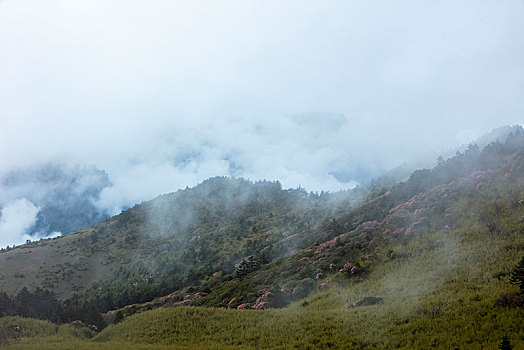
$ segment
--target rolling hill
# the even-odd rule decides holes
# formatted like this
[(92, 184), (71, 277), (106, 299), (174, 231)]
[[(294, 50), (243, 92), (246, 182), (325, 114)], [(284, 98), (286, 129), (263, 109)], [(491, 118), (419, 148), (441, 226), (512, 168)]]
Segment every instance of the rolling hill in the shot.
[[(505, 334), (517, 347), (524, 342), (522, 292), (510, 283), (510, 277), (524, 252), (524, 133), (520, 128), (501, 142), (493, 142), (482, 148), (472, 145), (448, 160), (440, 160), (435, 168), (415, 171), (405, 182), (392, 184), (378, 181), (367, 187), (333, 194), (308, 193), (301, 188), (286, 190), (277, 182), (251, 182), (243, 179), (211, 178), (195, 187), (162, 196), (136, 206), (91, 228), (61, 237), (31, 243), (0, 253), (0, 290), (14, 297), (24, 286), (32, 290), (41, 287), (50, 290), (62, 301), (80, 300), (94, 304), (111, 325), (95, 336), (50, 331), (41, 337), (29, 332), (5, 336), (13, 348), (39, 344), (43, 348), (75, 345), (81, 347), (139, 343), (153, 347), (198, 348), (341, 348), (428, 348), (473, 348), (496, 346)], [(6, 317), (4, 329), (15, 329), (20, 319)]]

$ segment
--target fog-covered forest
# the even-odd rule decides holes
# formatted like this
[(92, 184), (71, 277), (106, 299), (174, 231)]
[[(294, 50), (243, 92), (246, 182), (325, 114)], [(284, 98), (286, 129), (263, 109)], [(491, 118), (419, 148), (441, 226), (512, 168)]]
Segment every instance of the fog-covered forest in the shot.
[(524, 349), (524, 126), (524, 45), (524, 4), (520, 1), (389, 1), (295, 0), (272, 2), (256, 0), (46, 1), (0, 0), (0, 348), (12, 349), (431, 349)]

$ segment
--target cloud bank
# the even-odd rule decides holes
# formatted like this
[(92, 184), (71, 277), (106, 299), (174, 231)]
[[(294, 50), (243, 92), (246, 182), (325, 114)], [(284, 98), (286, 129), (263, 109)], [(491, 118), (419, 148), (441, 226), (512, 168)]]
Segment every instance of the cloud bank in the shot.
[(25, 239), (31, 239), (32, 237), (27, 234), (29, 230), (36, 222), (36, 216), (39, 210), (39, 208), (25, 198), (20, 198), (4, 206), (1, 211), (0, 222), (0, 247), (4, 247), (8, 245), (25, 243)]

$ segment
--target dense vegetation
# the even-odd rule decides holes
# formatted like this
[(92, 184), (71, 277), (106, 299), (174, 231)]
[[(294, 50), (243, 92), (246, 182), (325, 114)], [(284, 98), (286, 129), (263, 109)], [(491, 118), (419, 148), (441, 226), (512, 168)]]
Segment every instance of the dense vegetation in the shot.
[(95, 330), (104, 328), (106, 324), (100, 312), (94, 303), (82, 302), (76, 298), (71, 298), (64, 302), (58, 301), (53, 293), (37, 287), (35, 291), (30, 291), (25, 287), (15, 296), (11, 298), (6, 293), (0, 292), (0, 317), (11, 316), (19, 316), (43, 320), (48, 320), (55, 323), (69, 323), (75, 321), (81, 321), (91, 326)]
[[(166, 195), (134, 207), (90, 230), (51, 241), (76, 259), (64, 260), (75, 272), (52, 281), (51, 289), (56, 291), (60, 302), (49, 292), (38, 289), (33, 293), (51, 296), (63, 311), (74, 299), (76, 304), (104, 311), (106, 322), (115, 323), (90, 340), (67, 334), (50, 333), (38, 341), (29, 336), (16, 336), (21, 346), (39, 342), (40, 347), (74, 346), (87, 348), (95, 342), (100, 347), (137, 343), (159, 346), (239, 348), (320, 348), (337, 347), (474, 348), (498, 346), (503, 340), (517, 346), (524, 342), (523, 279), (524, 245), (524, 134), (520, 129), (502, 142), (494, 142), (481, 149), (475, 145), (447, 160), (440, 159), (434, 169), (416, 171), (404, 182), (392, 185), (378, 181), (367, 187), (335, 194), (306, 193), (303, 189), (283, 190), (278, 182), (251, 182), (241, 179), (213, 178), (193, 188)], [(2, 254), (12, 262), (46, 248), (34, 243)], [(17, 313), (24, 316), (49, 319), (55, 322), (70, 322), (72, 316), (41, 317), (38, 313)], [(0, 295), (0, 300), (9, 300), (10, 310), (16, 310), (17, 296)], [(8, 280), (20, 284), (35, 282), (29, 270), (26, 277)], [(20, 319), (7, 318), (3, 321), (13, 325)]]

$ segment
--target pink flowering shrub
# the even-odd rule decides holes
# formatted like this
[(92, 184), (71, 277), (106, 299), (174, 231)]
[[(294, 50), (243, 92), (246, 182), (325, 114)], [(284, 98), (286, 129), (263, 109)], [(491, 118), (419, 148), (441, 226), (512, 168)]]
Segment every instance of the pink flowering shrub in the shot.
[(352, 265), (353, 264), (349, 262), (345, 264), (339, 271), (339, 273), (343, 273), (349, 271), (351, 269)]
[(338, 239), (341, 239), (344, 235), (345, 234), (341, 234), (328, 241), (323, 243), (319, 246), (317, 248), (315, 251), (316, 254), (319, 255), (324, 251), (330, 248), (336, 244)]
[(268, 307), (269, 307), (270, 301), (270, 299), (275, 296), (274, 295), (271, 291), (267, 289), (264, 289), (259, 292), (260, 294), (258, 295), (260, 295), (255, 302), (251, 307), (253, 309), (259, 309), (257, 310), (264, 309)]
[(233, 297), (229, 302), (227, 306), (228, 309), (234, 308), (236, 307), (235, 303), (236, 305), (236, 299), (237, 301), (236, 297)]
[(258, 310), (267, 308), (268, 307), (268, 303), (263, 301), (257, 301), (252, 307), (252, 309), (258, 309)]
[(182, 306), (187, 304), (191, 302), (193, 300), (189, 299), (184, 299), (184, 300), (177, 302), (174, 303), (173, 306)]
[(388, 212), (393, 213), (402, 209), (408, 209), (412, 207), (417, 201), (417, 199), (418, 195), (416, 196), (414, 196), (411, 198), (406, 202), (398, 205), (393, 208)]
[[(171, 304), (174, 306), (181, 306), (186, 305), (197, 299), (198, 299), (206, 295), (207, 294), (202, 292), (198, 292), (194, 294), (189, 294), (185, 295), (183, 300), (182, 301), (174, 302)], [(154, 300), (150, 303), (160, 302), (158, 303), (166, 303), (170, 301), (175, 297), (176, 293), (172, 293), (168, 295)]]
[(372, 231), (377, 225), (377, 221), (375, 220), (373, 221), (368, 221), (361, 224), (362, 229), (363, 229), (367, 231)]
[(394, 231), (393, 234), (394, 236), (398, 236), (400, 234), (405, 231), (405, 228), (401, 227), (403, 228), (400, 228)]

